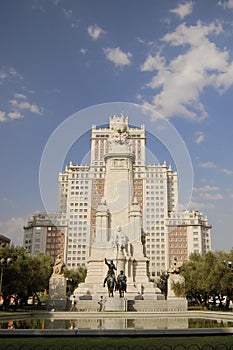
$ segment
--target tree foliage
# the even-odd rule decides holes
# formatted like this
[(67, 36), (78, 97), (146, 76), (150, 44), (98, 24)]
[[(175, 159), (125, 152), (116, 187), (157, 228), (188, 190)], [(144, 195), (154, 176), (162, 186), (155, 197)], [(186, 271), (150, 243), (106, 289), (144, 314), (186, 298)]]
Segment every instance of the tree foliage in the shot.
[(81, 283), (85, 281), (86, 273), (86, 268), (80, 267), (75, 270), (71, 270), (65, 269), (64, 274), (67, 280), (67, 294), (69, 297), (78, 286), (80, 282)]
[(161, 291), (163, 295), (164, 293), (165, 299), (167, 296), (168, 278), (168, 274), (164, 272), (160, 275), (160, 279), (157, 284), (157, 286)]
[(40, 254), (36, 256), (31, 256), (24, 247), (15, 247), (12, 245), (8, 246), (4, 246), (0, 247), (0, 258), (5, 258), (3, 259), (11, 258), (11, 262), (8, 266), (4, 266), (3, 270), (2, 287), (2, 292), (4, 300), (8, 300), (10, 295), (15, 295), (26, 302), (29, 296), (35, 294), (39, 291), (43, 291), (44, 289), (48, 289), (49, 279), (51, 275), (53, 262), (51, 257), (44, 254)]
[(177, 293), (179, 288), (184, 287), (186, 297), (190, 300), (194, 300), (204, 308), (209, 308), (209, 299), (222, 301), (223, 296), (227, 296), (228, 300), (233, 299), (233, 271), (232, 267), (228, 262), (233, 262), (233, 249), (230, 253), (218, 252), (215, 253), (209, 252), (203, 255), (197, 254), (191, 254), (188, 262), (185, 263), (181, 268), (180, 273), (184, 276), (185, 280), (184, 286), (174, 286), (175, 293)]

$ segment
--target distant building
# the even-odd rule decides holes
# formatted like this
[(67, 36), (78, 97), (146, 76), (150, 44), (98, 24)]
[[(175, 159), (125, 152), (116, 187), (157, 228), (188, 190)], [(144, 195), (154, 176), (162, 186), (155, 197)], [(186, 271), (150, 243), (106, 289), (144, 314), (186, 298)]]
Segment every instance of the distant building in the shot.
[(65, 260), (66, 258), (65, 250), (66, 246), (67, 229), (66, 220), (66, 215), (58, 214), (37, 213), (32, 216), (24, 227), (24, 245), (31, 255), (37, 255), (43, 253), (48, 254), (54, 258), (58, 255), (61, 255)]
[(204, 217), (201, 212), (197, 211), (186, 211), (178, 213), (170, 213), (170, 214), (167, 220), (168, 249), (168, 259), (170, 263), (175, 257), (181, 261), (187, 261), (190, 254), (193, 253), (198, 253), (202, 254), (207, 252), (211, 250), (211, 227), (208, 223), (207, 216)]
[(1, 234), (0, 235), (0, 244), (4, 244), (2, 245), (6, 244), (10, 244), (11, 240), (7, 237)]

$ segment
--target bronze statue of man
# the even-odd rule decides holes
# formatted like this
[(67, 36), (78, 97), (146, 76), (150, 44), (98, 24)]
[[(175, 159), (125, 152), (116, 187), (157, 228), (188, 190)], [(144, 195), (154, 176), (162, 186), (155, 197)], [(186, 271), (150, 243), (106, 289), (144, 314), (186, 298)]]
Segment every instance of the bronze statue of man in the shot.
[(126, 287), (127, 277), (125, 275), (123, 270), (121, 270), (119, 275), (117, 277), (117, 283), (119, 286), (120, 282), (125, 288), (125, 292), (126, 291)]
[(109, 277), (113, 278), (113, 279), (116, 284), (115, 271), (113, 270), (117, 270), (113, 261), (114, 260), (110, 260), (110, 263), (108, 262), (106, 258), (105, 259), (105, 263), (108, 267), (108, 271), (106, 277), (105, 277), (103, 286), (105, 287), (105, 285)]

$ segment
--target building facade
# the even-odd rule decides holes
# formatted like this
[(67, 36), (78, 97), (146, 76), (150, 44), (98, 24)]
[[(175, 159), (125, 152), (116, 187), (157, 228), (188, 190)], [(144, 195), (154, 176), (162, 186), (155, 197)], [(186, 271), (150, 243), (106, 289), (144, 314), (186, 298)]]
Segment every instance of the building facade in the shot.
[[(145, 153), (146, 143), (146, 131), (143, 125), (138, 128), (129, 126), (127, 117), (121, 116), (112, 116), (108, 128), (102, 128), (92, 127), (91, 140), (91, 160), (88, 166), (69, 164), (59, 176), (58, 185), (58, 213), (63, 216), (67, 222), (67, 234), (65, 250), (66, 263), (68, 268), (75, 268), (79, 266), (85, 266), (90, 253), (90, 248), (95, 238), (96, 230), (96, 213), (98, 205), (111, 188), (107, 189), (108, 181), (106, 183), (106, 162), (109, 152), (109, 139), (113, 140), (115, 136), (114, 132), (119, 128), (123, 127), (134, 158), (132, 173), (132, 194), (139, 205), (142, 213), (142, 229), (145, 242), (146, 254), (150, 260), (150, 272), (152, 277), (158, 277), (162, 271), (166, 271), (171, 261), (175, 257), (182, 261), (187, 260), (191, 252), (204, 253), (211, 249), (211, 228), (208, 224), (207, 218), (203, 218), (202, 214), (198, 212), (187, 212), (181, 213), (177, 212), (178, 202), (178, 174), (165, 164), (159, 164), (147, 165)], [(124, 139), (124, 131), (120, 135)]]
[(9, 245), (11, 241), (9, 238), (1, 234), (0, 235), (0, 244), (3, 245)]
[(55, 259), (57, 255), (61, 255), (65, 261), (66, 259), (66, 243), (67, 233), (66, 214), (57, 214), (37, 213), (32, 216), (24, 227), (24, 245), (30, 254), (35, 255), (42, 253), (47, 254), (51, 256)]
[(168, 244), (168, 258), (171, 262), (176, 256), (179, 261), (187, 261), (190, 254), (193, 253), (205, 253), (211, 250), (211, 227), (208, 223), (208, 220), (206, 216), (204, 217), (202, 213), (198, 211), (186, 211), (179, 213), (170, 213), (167, 222)]

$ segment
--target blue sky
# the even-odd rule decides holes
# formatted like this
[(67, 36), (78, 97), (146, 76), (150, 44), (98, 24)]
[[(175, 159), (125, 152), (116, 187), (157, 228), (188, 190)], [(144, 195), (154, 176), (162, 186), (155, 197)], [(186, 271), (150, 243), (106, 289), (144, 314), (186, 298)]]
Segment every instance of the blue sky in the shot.
[[(113, 102), (136, 103), (160, 112), (176, 129), (183, 139), (190, 154), (194, 174), (193, 193), (190, 208), (198, 209), (208, 216), (209, 222), (213, 227), (212, 233), (214, 250), (230, 250), (233, 245), (231, 221), (233, 214), (233, 166), (232, 162), (233, 130), (232, 113), (233, 107), (233, 0), (198, 0), (194, 1), (150, 0), (131, 0), (123, 1), (101, 0), (97, 1), (85, 0), (2, 0), (0, 6), (0, 40), (1, 44), (0, 67), (0, 140), (1, 157), (0, 232), (12, 238), (16, 244), (22, 243), (22, 227), (33, 212), (43, 210), (39, 182), (39, 167), (44, 148), (55, 129), (71, 115), (90, 106)], [(70, 152), (73, 163), (80, 162), (78, 149), (77, 154)], [(161, 159), (162, 155), (157, 153), (157, 158)]]

